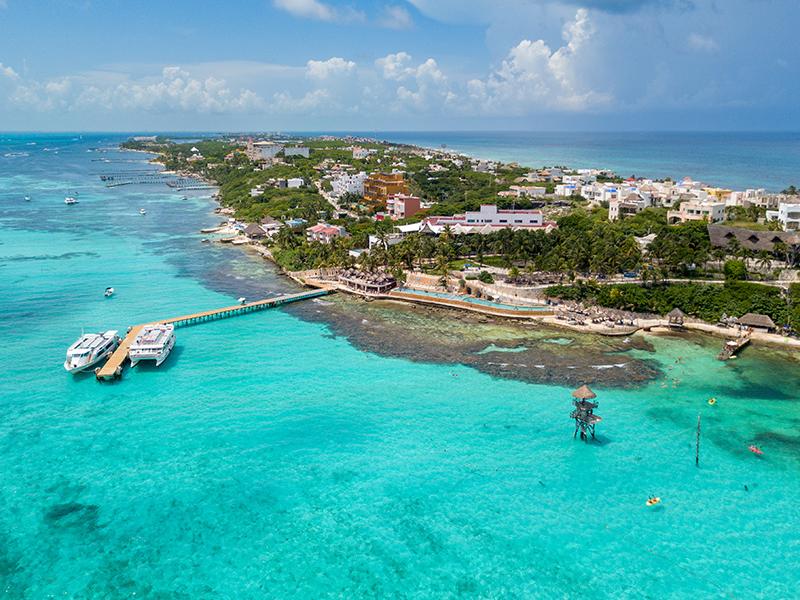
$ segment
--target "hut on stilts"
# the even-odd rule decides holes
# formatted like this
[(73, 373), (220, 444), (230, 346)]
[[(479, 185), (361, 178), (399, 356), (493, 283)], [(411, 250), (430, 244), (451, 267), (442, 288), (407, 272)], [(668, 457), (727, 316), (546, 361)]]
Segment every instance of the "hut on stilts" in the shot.
[(575, 426), (574, 439), (580, 430), (580, 438), (586, 442), (589, 434), (594, 440), (595, 436), (595, 426), (603, 419), (599, 416), (594, 414), (593, 411), (599, 405), (591, 400), (596, 399), (596, 395), (587, 385), (583, 385), (572, 393), (575, 408), (571, 413), (570, 417), (575, 420)]
[(683, 328), (686, 317), (686, 315), (683, 311), (676, 307), (671, 311), (667, 315), (668, 319), (668, 323), (670, 327), (675, 328)]

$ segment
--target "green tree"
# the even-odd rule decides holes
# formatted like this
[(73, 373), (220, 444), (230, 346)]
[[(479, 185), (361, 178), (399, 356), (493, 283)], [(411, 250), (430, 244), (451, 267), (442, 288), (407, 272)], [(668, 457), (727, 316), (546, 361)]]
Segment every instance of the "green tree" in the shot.
[(733, 281), (745, 280), (747, 277), (747, 269), (744, 261), (742, 260), (732, 259), (725, 262), (723, 270), (726, 280)]

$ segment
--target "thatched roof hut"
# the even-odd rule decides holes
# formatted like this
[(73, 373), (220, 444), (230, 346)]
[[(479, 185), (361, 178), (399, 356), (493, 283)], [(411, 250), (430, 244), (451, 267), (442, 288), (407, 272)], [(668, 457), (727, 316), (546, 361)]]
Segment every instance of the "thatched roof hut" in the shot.
[(585, 384), (572, 392), (572, 396), (580, 400), (588, 400), (593, 399), (597, 397), (595, 393)]
[(772, 319), (769, 316), (755, 313), (748, 313), (739, 318), (739, 324), (743, 326), (770, 332), (775, 330), (776, 326)]
[(667, 315), (670, 326), (683, 326), (686, 316), (686, 315), (683, 311), (676, 307), (671, 311)]

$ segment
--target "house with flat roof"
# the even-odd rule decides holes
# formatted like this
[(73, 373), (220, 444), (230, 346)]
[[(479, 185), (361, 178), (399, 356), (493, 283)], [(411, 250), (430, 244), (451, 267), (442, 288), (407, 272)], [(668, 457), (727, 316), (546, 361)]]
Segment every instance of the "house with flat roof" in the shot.
[(670, 224), (682, 223), (690, 221), (704, 221), (710, 223), (718, 223), (724, 221), (725, 217), (725, 202), (702, 200), (693, 199), (682, 202), (677, 210), (670, 210), (667, 214), (667, 219)]
[(386, 204), (386, 213), (391, 219), (396, 220), (407, 218), (417, 214), (421, 209), (422, 200), (418, 197), (405, 194), (395, 194), (388, 197)]
[(787, 203), (783, 202), (779, 204), (777, 210), (768, 210), (766, 213), (767, 220), (776, 220), (780, 222), (781, 226), (784, 231), (796, 231), (800, 230), (800, 200), (795, 203)]
[(396, 171), (391, 173), (372, 173), (364, 182), (364, 201), (376, 205), (384, 206), (390, 195), (399, 194), (408, 194), (408, 188), (404, 178), (404, 173)]

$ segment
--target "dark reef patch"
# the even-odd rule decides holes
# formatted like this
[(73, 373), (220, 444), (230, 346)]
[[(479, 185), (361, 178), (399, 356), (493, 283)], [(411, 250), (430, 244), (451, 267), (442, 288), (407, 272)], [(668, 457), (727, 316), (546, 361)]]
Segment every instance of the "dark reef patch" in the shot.
[[(635, 387), (656, 379), (661, 373), (654, 361), (631, 356), (628, 351), (635, 349), (651, 353), (652, 345), (640, 336), (625, 340), (584, 334), (570, 335), (538, 323), (509, 321), (474, 313), (460, 312), (432, 307), (383, 301), (367, 302), (338, 294), (321, 306), (313, 302), (291, 305), (285, 309), (302, 319), (326, 324), (334, 336), (346, 337), (356, 348), (383, 356), (404, 358), (412, 361), (467, 365), (493, 376), (543, 384), (574, 385), (589, 381), (608, 387)], [(566, 337), (570, 343), (552, 343)]]

